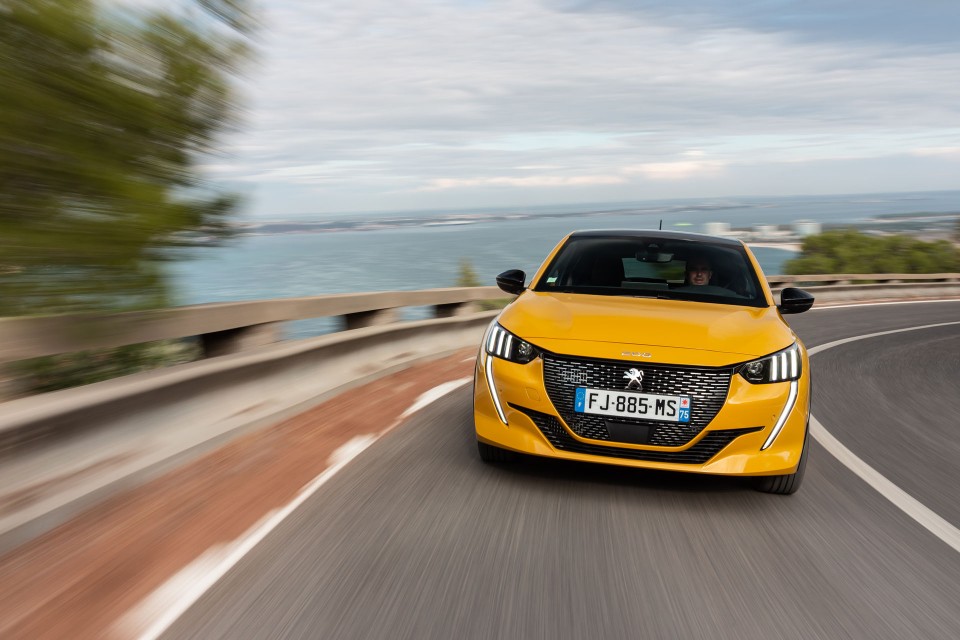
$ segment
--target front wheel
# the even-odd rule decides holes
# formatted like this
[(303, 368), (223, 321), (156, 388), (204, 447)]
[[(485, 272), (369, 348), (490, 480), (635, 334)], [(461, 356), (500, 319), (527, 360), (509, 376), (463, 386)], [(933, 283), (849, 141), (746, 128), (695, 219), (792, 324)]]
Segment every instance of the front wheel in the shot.
[(805, 437), (800, 459), (796, 472), (792, 474), (769, 476), (765, 476), (757, 478), (754, 486), (758, 491), (775, 494), (788, 495), (795, 493), (801, 486), (808, 457), (809, 437), (809, 432)]

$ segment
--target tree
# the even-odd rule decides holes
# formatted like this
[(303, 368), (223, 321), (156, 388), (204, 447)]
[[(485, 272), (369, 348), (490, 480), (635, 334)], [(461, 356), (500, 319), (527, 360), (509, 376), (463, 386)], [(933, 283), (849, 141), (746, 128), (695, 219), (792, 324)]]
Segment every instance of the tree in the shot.
[(935, 273), (960, 271), (960, 251), (948, 241), (925, 242), (905, 235), (895, 235), (879, 237), (867, 235), (854, 229), (830, 231), (805, 238), (800, 256), (787, 262), (784, 269), (787, 274), (830, 274)]
[(466, 258), (461, 258), (459, 266), (459, 272), (456, 283), (456, 286), (461, 287), (477, 287), (482, 286), (476, 271), (471, 262), (471, 261)]
[(172, 248), (188, 242), (185, 231), (202, 228), (207, 236), (225, 237), (237, 199), (205, 182), (196, 170), (198, 161), (215, 151), (216, 137), (234, 117), (231, 77), (245, 58), (252, 21), (244, 0), (196, 0), (179, 12), (136, 13), (89, 0), (0, 0), (0, 316), (44, 312), (140, 308), (165, 304), (168, 288), (159, 265)]
[[(483, 285), (471, 261), (466, 258), (461, 258), (459, 265), (459, 270), (456, 282), (456, 286), (461, 287), (479, 287)], [(513, 298), (500, 298), (502, 299), (482, 300), (475, 304), (478, 308), (485, 311), (504, 308)]]

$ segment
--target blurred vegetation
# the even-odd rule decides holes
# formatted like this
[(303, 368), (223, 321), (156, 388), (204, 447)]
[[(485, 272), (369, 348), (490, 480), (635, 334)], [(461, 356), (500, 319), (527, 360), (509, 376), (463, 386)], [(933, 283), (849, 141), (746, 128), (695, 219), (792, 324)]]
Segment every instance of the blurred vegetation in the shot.
[(483, 286), (479, 279), (475, 269), (470, 261), (465, 258), (461, 258), (459, 265), (459, 270), (456, 282), (456, 286), (461, 287), (478, 287)]
[[(476, 287), (485, 286), (480, 280), (471, 262), (467, 258), (462, 258), (460, 262), (458, 276), (456, 282), (456, 286), (461, 287)], [(477, 305), (482, 311), (490, 310), (501, 309), (511, 302), (514, 298), (500, 298), (496, 299), (479, 301)]]
[(196, 360), (201, 356), (199, 342), (187, 340), (165, 340), (156, 342), (124, 346), (119, 348), (89, 351), (38, 358), (17, 362), (12, 366), (12, 372), (17, 376), (18, 386), (23, 393), (40, 393), (98, 382), (129, 374)]
[(162, 306), (168, 299), (165, 279), (158, 263), (170, 254), (165, 249), (190, 243), (190, 230), (218, 239), (227, 235), (227, 219), (237, 206), (237, 197), (218, 191), (200, 176), (196, 165), (215, 152), (215, 138), (235, 117), (231, 79), (247, 55), (247, 39), (253, 24), (243, 0), (202, 0), (172, 4), (180, 12), (140, 12), (119, 4), (79, 0), (3, 0), (0, 6), (0, 312), (0, 316)]
[[(145, 11), (128, 4), (95, 0), (0, 0), (0, 316), (126, 310), (165, 306), (170, 298), (162, 262), (176, 256), (170, 249), (229, 237), (228, 221), (239, 200), (204, 180), (197, 167), (215, 155), (217, 138), (238, 116), (232, 83), (248, 55), (255, 22), (246, 0), (194, 0), (154, 5), (163, 9)], [(11, 367), (26, 386), (38, 391), (86, 383), (182, 360), (180, 345), (136, 345), (108, 351), (32, 360)]]
[(855, 230), (835, 230), (804, 238), (800, 256), (788, 261), (784, 265), (784, 274), (832, 274), (931, 273), (960, 272), (960, 250), (950, 242), (945, 240), (926, 242), (905, 235), (875, 236), (865, 234)]

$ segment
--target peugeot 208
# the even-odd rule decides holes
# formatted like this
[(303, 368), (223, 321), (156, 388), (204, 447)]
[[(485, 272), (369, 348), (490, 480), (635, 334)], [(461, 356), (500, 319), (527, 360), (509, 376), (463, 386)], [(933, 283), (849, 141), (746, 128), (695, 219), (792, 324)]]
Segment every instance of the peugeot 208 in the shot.
[(526, 286), (524, 272), (511, 269), (497, 277), (499, 287), (517, 296), (487, 328), (475, 370), (474, 415), (480, 457), (487, 462), (502, 462), (520, 453), (572, 460), (675, 471), (754, 477), (759, 490), (790, 495), (800, 487), (808, 452), (810, 373), (806, 348), (781, 316), (808, 310), (814, 298), (800, 289), (784, 288), (777, 305), (754, 256), (740, 240), (694, 234), (638, 230), (612, 231), (572, 232), (553, 250)]

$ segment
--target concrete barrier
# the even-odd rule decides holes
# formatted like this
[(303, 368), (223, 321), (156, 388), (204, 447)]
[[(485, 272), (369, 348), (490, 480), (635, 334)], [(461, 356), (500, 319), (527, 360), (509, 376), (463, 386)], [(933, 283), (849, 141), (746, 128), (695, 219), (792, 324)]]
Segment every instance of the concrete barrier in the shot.
[(790, 286), (803, 287), (840, 284), (880, 284), (905, 282), (926, 283), (949, 283), (960, 284), (960, 274), (954, 273), (919, 274), (911, 273), (901, 273), (899, 274), (820, 274), (798, 275), (773, 275), (767, 277), (768, 284), (773, 288), (779, 288), (783, 286)]
[[(483, 329), (498, 312), (469, 313), (475, 301), (507, 297), (495, 287), (380, 293), (192, 307), (106, 316), (0, 319), (0, 361), (185, 336), (203, 336), (212, 358), (90, 385), (0, 403), (0, 553), (46, 531), (119, 489), (138, 484), (218, 445), (237, 433), (274, 423), (302, 411), (345, 388), (400, 369), (421, 360), (479, 344)], [(769, 278), (776, 292), (785, 286), (805, 286), (821, 303), (851, 300), (960, 297), (960, 273), (925, 276), (844, 274), (837, 276), (793, 276)], [(320, 316), (340, 316), (351, 330), (305, 340), (270, 343), (275, 333), (263, 329), (280, 322)], [(433, 306), (435, 319), (382, 325), (397, 307)]]
[[(341, 328), (352, 329), (391, 323), (396, 320), (398, 310), (405, 307), (432, 307), (432, 317), (445, 318), (471, 313), (479, 302), (510, 297), (495, 287), (473, 287), (366, 293), (200, 305), (129, 313), (0, 318), (0, 363), (51, 355), (189, 337), (199, 338), (205, 356), (212, 357), (254, 349), (279, 340), (281, 326), (284, 322), (324, 317), (339, 317)], [(875, 297), (931, 297), (955, 295), (960, 284), (960, 273), (935, 274), (823, 274), (767, 277), (774, 292), (788, 286), (804, 287), (823, 301), (843, 298), (860, 299)]]
[[(883, 300), (932, 299), (960, 297), (960, 280), (952, 282), (926, 282), (922, 281), (902, 282), (888, 281), (865, 284), (835, 284), (812, 286), (802, 286), (802, 288), (815, 296), (816, 304), (821, 305), (828, 303), (851, 302), (861, 302)], [(779, 301), (779, 295), (783, 287), (772, 288), (775, 298)]]
[(358, 329), (305, 340), (280, 343), (234, 354), (0, 404), (0, 553), (48, 530), (118, 490), (140, 483), (215, 447), (236, 434), (273, 423), (300, 412), (349, 387), (456, 350), (479, 345), (483, 331), (497, 311), (469, 315)]
[(342, 329), (352, 329), (394, 322), (396, 310), (406, 307), (432, 307), (433, 317), (442, 318), (471, 313), (474, 302), (511, 297), (495, 287), (470, 287), (409, 291), (394, 291), (209, 304), (143, 311), (109, 314), (93, 314), (0, 318), (0, 363), (51, 355), (187, 337), (199, 337), (206, 356), (218, 356), (258, 347), (278, 339), (278, 326), (284, 322), (325, 317), (340, 318)]

